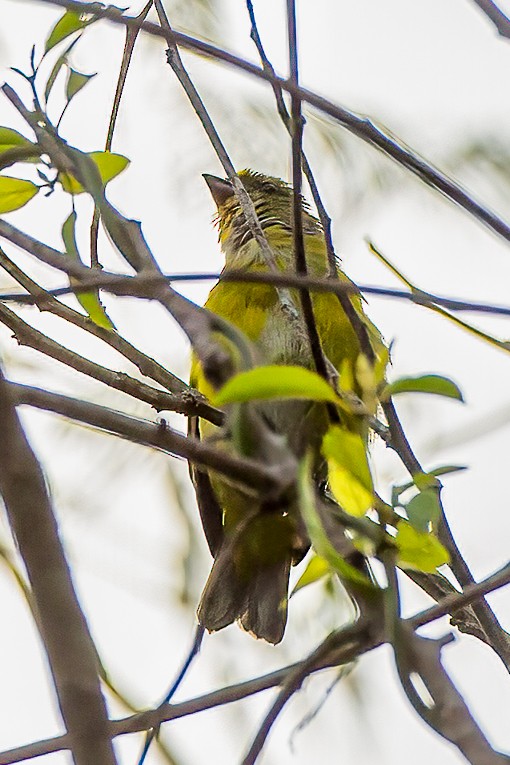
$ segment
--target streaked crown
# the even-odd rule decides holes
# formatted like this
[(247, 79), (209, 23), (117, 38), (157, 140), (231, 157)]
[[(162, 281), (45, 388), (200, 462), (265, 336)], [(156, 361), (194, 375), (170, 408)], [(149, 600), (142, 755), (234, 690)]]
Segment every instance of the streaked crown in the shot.
[[(269, 176), (246, 169), (238, 174), (246, 190), (253, 202), (262, 229), (277, 227), (283, 232), (292, 233), (292, 219), (293, 191), (291, 186), (279, 178)], [(219, 227), (219, 237), (223, 246), (236, 249), (250, 241), (253, 237), (231, 183), (211, 175), (204, 176), (218, 209), (217, 220)], [(322, 230), (319, 221), (310, 214), (308, 203), (301, 197), (303, 216), (303, 228), (305, 234), (317, 234)]]

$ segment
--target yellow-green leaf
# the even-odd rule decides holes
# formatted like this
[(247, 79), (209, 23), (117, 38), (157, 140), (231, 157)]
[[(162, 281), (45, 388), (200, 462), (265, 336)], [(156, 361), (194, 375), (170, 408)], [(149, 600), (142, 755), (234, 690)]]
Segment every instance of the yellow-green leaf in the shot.
[(66, 87), (66, 97), (69, 102), (92, 78), (96, 76), (96, 73), (90, 74), (84, 74), (70, 67), (69, 69)]
[[(88, 316), (95, 324), (109, 330), (116, 329), (109, 318), (99, 298), (98, 290), (88, 292), (76, 293), (76, 298), (85, 311)], [(74, 260), (81, 262), (75, 234), (76, 222), (77, 217), (74, 211), (67, 218), (62, 227), (62, 238), (68, 255)], [(76, 280), (71, 278), (70, 283), (74, 286), (80, 283)]]
[(214, 405), (219, 406), (230, 403), (237, 403), (260, 399), (273, 399), (277, 398), (296, 399), (308, 399), (318, 401), (327, 401), (339, 404), (339, 400), (334, 391), (326, 381), (316, 373), (299, 366), (285, 366), (272, 365), (258, 367), (238, 374), (231, 378), (214, 397)]
[(38, 186), (30, 181), (24, 179), (14, 178), (6, 176), (0, 176), (0, 213), (7, 213), (21, 208), (36, 195), (39, 190)]
[(413, 477), (414, 480), (398, 485), (392, 487), (392, 506), (399, 504), (399, 496), (412, 487), (416, 486), (422, 491), (440, 485), (436, 478), (438, 476), (449, 474), (456, 472), (460, 472), (468, 469), (467, 466), (457, 465), (444, 465), (433, 469), (425, 473), (416, 473)]
[(34, 144), (17, 131), (10, 128), (0, 127), (0, 153), (1, 153), (10, 149), (20, 147), (32, 147)]
[[(101, 179), (104, 185), (120, 174), (128, 165), (129, 161), (126, 157), (122, 155), (104, 151), (96, 151), (88, 154), (98, 168)], [(64, 190), (69, 193), (76, 195), (84, 192), (85, 190), (81, 184), (72, 176), (68, 174), (61, 173), (58, 178)]]
[(433, 573), (440, 566), (448, 563), (450, 559), (447, 551), (434, 534), (416, 530), (411, 524), (403, 520), (397, 524), (397, 534), (395, 538), (395, 543), (398, 549), (398, 561), (399, 565), (427, 573)]
[(330, 566), (342, 579), (372, 590), (375, 589), (369, 579), (348, 562), (338, 553), (329, 540), (315, 506), (315, 497), (310, 475), (311, 469), (311, 460), (309, 456), (303, 459), (300, 465), (298, 477), (298, 494), (301, 512), (304, 521), (313, 547), (316, 553), (327, 562)]
[(48, 37), (45, 46), (45, 54), (49, 52), (52, 48), (72, 34), (81, 30), (93, 21), (94, 17), (89, 14), (84, 14), (68, 10), (63, 15), (56, 23)]
[(318, 555), (313, 555), (309, 561), (304, 571), (297, 582), (292, 591), (291, 596), (305, 587), (323, 578), (329, 574), (331, 574), (331, 567), (325, 559)]
[(328, 480), (333, 495), (345, 512), (358, 517), (363, 516), (372, 505), (374, 496), (372, 479), (368, 462), (365, 443), (361, 436), (338, 426), (332, 426), (323, 440), (322, 451), (327, 460), (328, 466)]
[(415, 377), (407, 377), (401, 378), (385, 386), (380, 394), (380, 400), (388, 400), (390, 396), (405, 392), (421, 392), (453, 398), (462, 402), (464, 401), (461, 391), (455, 383), (448, 378), (438, 375), (431, 374)]
[(407, 515), (412, 526), (418, 531), (428, 532), (431, 524), (434, 526), (439, 518), (440, 514), (440, 509), (438, 493), (434, 490), (429, 488), (422, 491), (410, 500), (405, 507)]
[(45, 86), (44, 95), (45, 93), (45, 101), (47, 102), (51, 91), (60, 72), (68, 63), (68, 56), (76, 44), (79, 38), (77, 38), (67, 47), (57, 59), (51, 71)]

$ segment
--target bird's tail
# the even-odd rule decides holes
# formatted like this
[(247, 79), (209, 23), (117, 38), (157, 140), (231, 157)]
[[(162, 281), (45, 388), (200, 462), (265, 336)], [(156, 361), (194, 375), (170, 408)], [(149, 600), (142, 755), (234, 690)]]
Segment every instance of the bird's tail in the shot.
[(246, 631), (273, 644), (279, 643), (283, 638), (287, 617), (288, 585), (290, 568), (293, 555), (288, 539), (288, 534), (282, 535), (282, 524), (288, 519), (259, 516), (249, 524), (229, 538), (225, 538), (216, 556), (199, 605), (197, 614), (199, 623), (209, 631), (217, 631), (237, 620)]

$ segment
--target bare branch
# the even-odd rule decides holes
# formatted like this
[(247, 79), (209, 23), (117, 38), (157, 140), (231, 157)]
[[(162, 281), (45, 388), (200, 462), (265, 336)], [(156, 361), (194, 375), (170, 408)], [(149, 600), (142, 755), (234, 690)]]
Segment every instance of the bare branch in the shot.
[[(416, 289), (412, 291), (345, 282), (287, 273), (250, 272), (233, 270), (221, 272), (183, 273), (167, 273), (159, 275), (143, 275), (133, 276), (103, 271), (97, 273), (88, 268), (88, 276), (80, 278), (80, 283), (46, 290), (33, 283), (39, 290), (40, 298), (33, 297), (37, 294), (35, 290), (29, 290), (29, 294), (14, 292), (0, 293), (0, 302), (12, 302), (25, 305), (37, 305), (42, 310), (52, 310), (50, 298), (70, 294), (78, 294), (94, 288), (103, 289), (116, 295), (148, 298), (147, 288), (162, 281), (169, 282), (216, 281), (221, 277), (223, 281), (273, 284), (290, 287), (308, 287), (311, 291), (352, 294), (360, 293), (409, 301), (421, 306), (441, 306), (454, 311), (510, 316), (510, 306), (482, 303), (437, 295), (426, 291)], [(170, 390), (168, 379), (164, 385), (155, 375), (146, 373), (139, 367), (142, 372), (160, 383)], [(161, 367), (171, 380), (176, 380), (181, 387), (185, 384)], [(91, 322), (84, 315), (69, 309), (86, 322)], [(4, 265), (0, 248), (0, 265)], [(0, 237), (3, 223), (0, 219)], [(60, 303), (61, 308), (68, 308)], [(126, 353), (119, 351), (128, 358)]]
[(125, 373), (112, 370), (88, 359), (56, 342), (25, 322), (16, 314), (5, 306), (0, 305), (0, 322), (12, 330), (14, 336), (20, 345), (25, 345), (82, 373), (130, 396), (151, 405), (158, 411), (164, 410), (173, 411), (182, 402), (170, 393), (155, 388), (133, 378)]
[[(110, 722), (113, 736), (150, 729), (162, 722), (173, 720), (222, 705), (235, 702), (260, 692), (283, 684), (292, 672), (303, 666), (301, 662), (260, 677), (227, 687), (185, 702), (137, 714), (127, 718)], [(358, 622), (349, 636), (349, 640), (339, 645), (337, 632), (332, 633), (315, 651), (312, 655), (321, 654), (321, 661), (314, 667), (313, 672), (347, 663), (360, 655), (381, 645), (383, 640), (371, 634), (367, 624)], [(0, 765), (13, 765), (13, 763), (69, 748), (69, 736), (59, 736), (4, 752), (0, 756)], [(452, 613), (471, 599), (495, 590), (508, 583), (508, 573), (506, 568), (470, 588), (466, 588), (466, 593), (458, 593), (449, 602)], [(420, 613), (406, 621), (412, 628), (418, 628), (443, 615), (440, 603)]]
[(38, 613), (38, 620), (48, 657), (62, 715), (69, 734), (69, 744), (77, 765), (114, 765), (116, 761), (109, 733), (106, 705), (100, 687), (96, 653), (86, 621), (79, 604), (59, 537), (58, 530), (41, 469), (18, 420), (12, 388), (8, 385), (0, 371), (0, 490), (4, 499), (8, 518), (25, 564)]
[(499, 34), (503, 37), (510, 38), (510, 20), (492, 0), (472, 0), (478, 6), (494, 25)]
[(123, 16), (116, 7), (98, 8), (96, 4), (79, 2), (75, 0), (38, 0), (41, 2), (66, 8), (82, 13), (89, 13), (118, 25), (142, 29), (148, 34), (165, 39), (168, 45), (174, 44), (199, 52), (205, 56), (228, 64), (251, 74), (272, 84), (276, 84), (288, 93), (299, 96), (302, 100), (328, 115), (356, 136), (385, 154), (470, 214), (474, 218), (510, 243), (510, 225), (476, 200), (459, 185), (391, 135), (386, 134), (367, 117), (361, 116), (333, 103), (313, 92), (301, 87), (294, 86), (285, 78), (274, 76), (269, 72), (229, 52), (180, 32), (164, 30), (158, 25), (146, 21), (142, 23), (131, 17)]
[[(486, 600), (482, 598), (473, 605), (473, 611), (486, 637), (485, 642), (490, 645), (500, 658), (510, 673), (510, 635), (501, 626), (497, 618)], [(424, 472), (410, 445), (404, 432), (392, 401), (383, 403), (383, 407), (390, 429), (390, 437), (387, 441), (387, 445), (394, 449), (401, 459), (411, 476)], [(474, 584), (474, 579), (462, 555), (450, 530), (440, 497), (440, 483), (437, 484), (438, 498), (441, 509), (441, 515), (439, 527), (439, 537), (450, 553), (450, 566), (459, 583), (463, 587)]]
[(127, 415), (99, 405), (37, 388), (13, 383), (9, 384), (16, 405), (24, 404), (55, 413), (122, 437), (139, 444), (149, 446), (166, 452), (175, 456), (183, 457), (205, 468), (211, 468), (225, 475), (232, 480), (252, 489), (277, 497), (293, 482), (295, 476), (285, 472), (283, 465), (268, 467), (252, 459), (237, 457), (221, 451), (213, 445), (187, 437), (170, 428), (165, 422), (153, 423)]

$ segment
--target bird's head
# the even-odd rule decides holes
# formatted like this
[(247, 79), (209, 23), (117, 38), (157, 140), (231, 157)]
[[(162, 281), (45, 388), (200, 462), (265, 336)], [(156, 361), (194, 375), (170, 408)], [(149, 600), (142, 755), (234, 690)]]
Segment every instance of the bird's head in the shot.
[[(244, 169), (238, 175), (253, 203), (262, 229), (266, 230), (276, 226), (279, 234), (285, 234), (287, 238), (292, 235), (292, 215), (293, 193), (292, 187), (281, 179)], [(226, 252), (234, 251), (251, 240), (253, 236), (231, 182), (212, 175), (203, 174), (217, 207), (217, 220), (219, 228), (219, 236), (222, 247)], [(307, 202), (302, 197), (303, 225), (305, 234), (316, 234), (321, 230), (319, 222), (310, 214)]]

